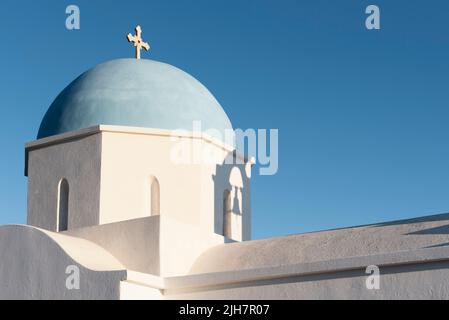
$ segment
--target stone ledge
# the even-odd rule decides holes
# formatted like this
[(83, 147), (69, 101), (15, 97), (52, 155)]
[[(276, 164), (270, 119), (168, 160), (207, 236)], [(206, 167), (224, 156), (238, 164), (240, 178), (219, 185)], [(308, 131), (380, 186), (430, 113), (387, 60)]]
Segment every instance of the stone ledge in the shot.
[(153, 276), (129, 270), (127, 272), (127, 277), (126, 281), (162, 290), (181, 290), (192, 291), (203, 288), (204, 289), (214, 287), (225, 287), (237, 284), (243, 284), (253, 282), (304, 276), (336, 273), (353, 270), (364, 270), (371, 265), (375, 265), (380, 268), (385, 267), (430, 263), (444, 261), (449, 261), (449, 248), (442, 247), (440, 248), (430, 248), (407, 251), (402, 251), (384, 254), (354, 257), (281, 266), (211, 273), (198, 274), (165, 278)]

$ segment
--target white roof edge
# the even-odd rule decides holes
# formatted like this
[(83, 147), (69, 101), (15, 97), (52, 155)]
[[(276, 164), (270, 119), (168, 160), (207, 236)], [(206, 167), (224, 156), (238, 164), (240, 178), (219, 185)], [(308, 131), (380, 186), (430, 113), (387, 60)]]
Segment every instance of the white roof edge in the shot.
[(42, 148), (47, 146), (65, 142), (66, 141), (91, 135), (103, 132), (125, 133), (130, 134), (135, 134), (159, 136), (188, 138), (195, 139), (200, 139), (206, 142), (214, 145), (222, 150), (235, 153), (236, 157), (247, 162), (251, 160), (246, 158), (240, 153), (235, 151), (233, 147), (205, 133), (198, 133), (186, 130), (174, 130), (150, 128), (109, 125), (97, 125), (90, 127), (43, 138), (37, 140), (26, 142), (25, 147), (26, 151), (34, 149)]
[(161, 290), (165, 289), (165, 278), (158, 276), (135, 271), (127, 269), (127, 276), (126, 281), (140, 285), (147, 286), (152, 288), (161, 289)]
[(371, 265), (375, 265), (380, 268), (390, 266), (395, 266), (436, 262), (449, 260), (449, 247), (440, 247), (436, 248), (429, 248), (366, 256), (362, 256), (289, 265), (218, 272), (186, 275), (186, 276), (161, 277), (128, 270), (126, 281), (141, 285), (163, 290), (192, 290), (200, 288), (217, 287), (224, 287), (238, 283), (243, 283), (293, 277), (322, 274), (364, 269)]

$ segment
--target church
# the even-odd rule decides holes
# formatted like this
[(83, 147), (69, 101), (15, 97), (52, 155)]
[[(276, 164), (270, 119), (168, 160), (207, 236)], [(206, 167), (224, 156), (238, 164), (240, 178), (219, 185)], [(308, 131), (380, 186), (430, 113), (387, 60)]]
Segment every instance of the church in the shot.
[[(79, 76), (56, 97), (43, 118), (36, 139), (25, 145), (25, 175), (28, 180), (28, 202), (27, 225), (0, 225), (0, 299), (245, 299), (449, 299), (449, 248), (448, 244), (449, 218), (447, 214), (260, 240), (251, 240), (251, 172), (254, 161), (241, 155), (225, 137), (233, 128), (230, 120), (218, 102), (205, 86), (184, 71), (164, 63), (140, 58), (140, 51), (150, 46), (141, 39), (141, 29), (137, 26), (135, 35), (128, 35), (136, 50), (136, 58), (112, 60), (96, 66)], [(207, 157), (207, 161), (180, 163), (175, 160), (179, 149), (194, 150)], [(201, 122), (201, 132), (191, 129), (194, 122)], [(281, 218), (283, 212), (273, 212)]]

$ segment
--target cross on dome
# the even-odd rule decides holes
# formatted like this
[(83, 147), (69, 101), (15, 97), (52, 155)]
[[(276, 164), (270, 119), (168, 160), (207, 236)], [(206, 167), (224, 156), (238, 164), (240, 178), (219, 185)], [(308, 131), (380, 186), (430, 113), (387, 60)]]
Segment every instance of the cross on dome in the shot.
[(141, 55), (140, 52), (143, 48), (147, 51), (151, 48), (147, 42), (143, 42), (141, 35), (142, 31), (140, 25), (139, 25), (135, 28), (136, 34), (137, 35), (132, 35), (130, 32), (127, 36), (127, 38), (129, 42), (133, 42), (134, 46), (136, 49), (136, 59), (140, 59)]

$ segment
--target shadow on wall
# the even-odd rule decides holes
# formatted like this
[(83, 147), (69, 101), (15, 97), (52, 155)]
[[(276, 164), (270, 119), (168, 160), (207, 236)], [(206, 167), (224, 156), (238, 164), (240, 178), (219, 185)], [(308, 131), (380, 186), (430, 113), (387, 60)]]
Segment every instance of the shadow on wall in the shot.
[[(225, 236), (227, 242), (247, 240), (250, 236), (246, 230), (246, 223), (250, 223), (249, 218), (244, 214), (250, 215), (250, 178), (246, 173), (245, 168), (245, 164), (232, 164), (236, 161), (226, 161), (216, 166), (215, 175), (212, 176), (214, 184), (214, 233)], [(225, 159), (230, 160), (235, 159), (235, 153), (230, 152)]]
[(412, 232), (411, 232), (406, 235), (444, 235), (448, 234), (449, 236), (449, 225), (441, 225), (443, 226), (432, 227), (434, 228), (429, 228)]

